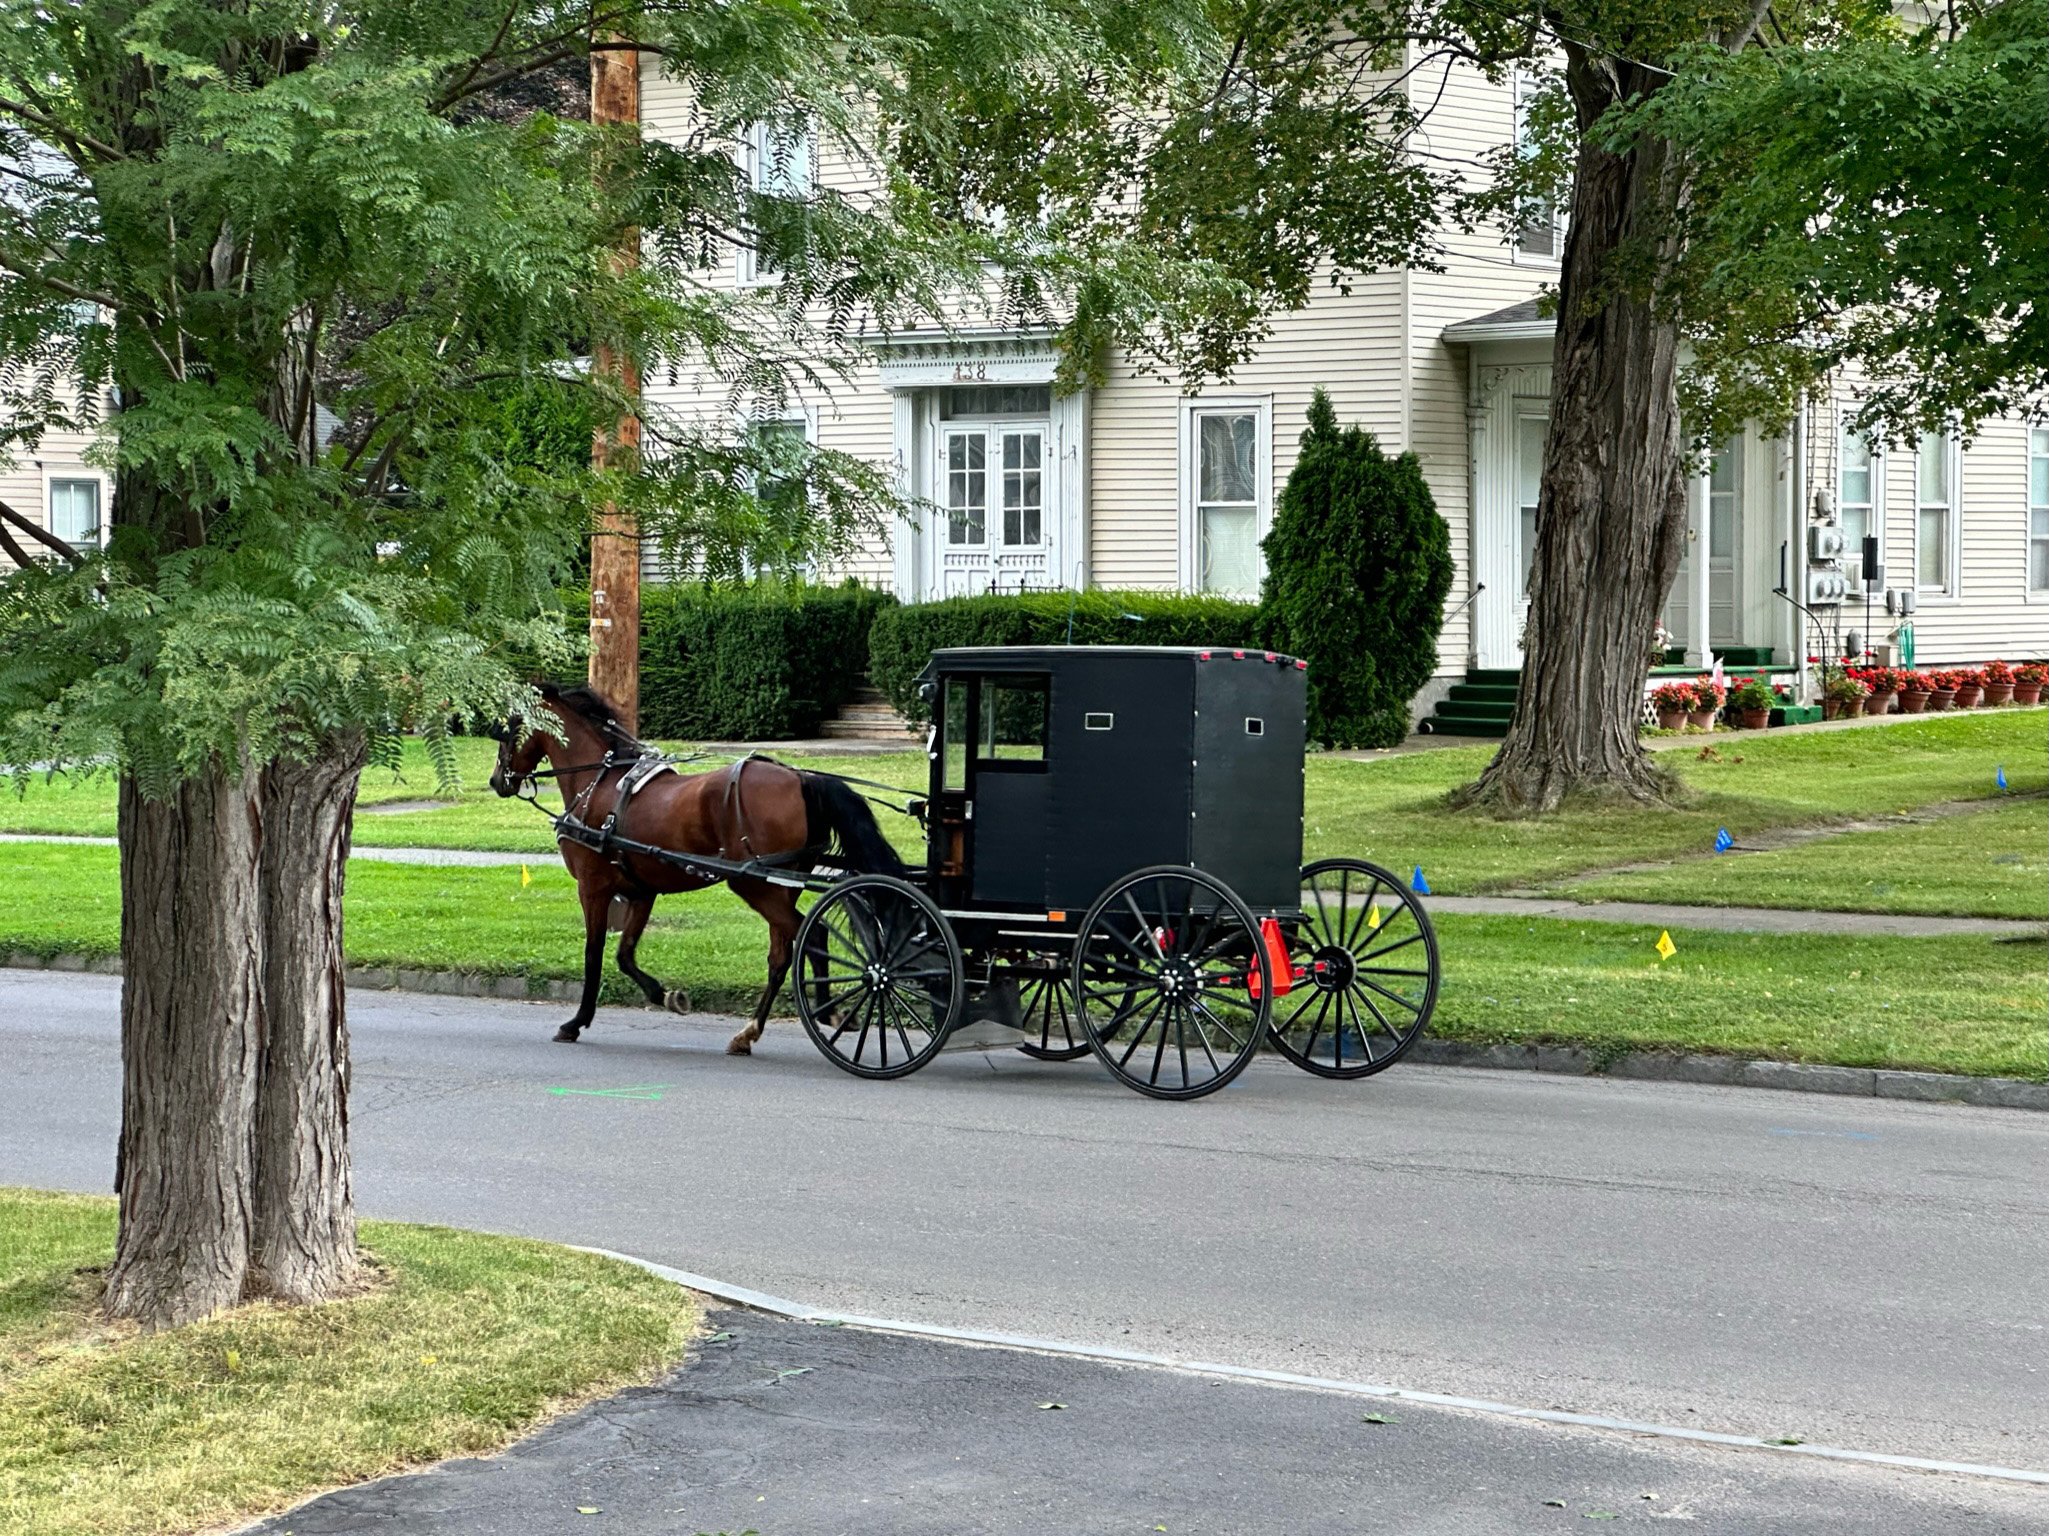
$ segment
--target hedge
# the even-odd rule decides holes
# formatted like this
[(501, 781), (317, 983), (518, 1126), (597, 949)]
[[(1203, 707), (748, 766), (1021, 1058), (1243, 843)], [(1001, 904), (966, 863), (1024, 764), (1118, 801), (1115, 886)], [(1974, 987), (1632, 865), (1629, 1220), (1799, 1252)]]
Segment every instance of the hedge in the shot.
[(959, 598), (879, 610), (869, 632), (868, 656), (871, 679), (907, 719), (927, 720), (929, 713), (916, 693), (916, 679), (935, 649), (965, 646), (1088, 644), (1179, 646), (1244, 646), (1256, 644), (1258, 605), (1215, 596), (1096, 590), (1082, 593), (1044, 592)]
[(892, 596), (850, 582), (841, 587), (650, 585), (643, 590), (640, 726), (647, 736), (693, 740), (761, 740), (811, 737), (863, 685), (871, 623), (896, 606)]

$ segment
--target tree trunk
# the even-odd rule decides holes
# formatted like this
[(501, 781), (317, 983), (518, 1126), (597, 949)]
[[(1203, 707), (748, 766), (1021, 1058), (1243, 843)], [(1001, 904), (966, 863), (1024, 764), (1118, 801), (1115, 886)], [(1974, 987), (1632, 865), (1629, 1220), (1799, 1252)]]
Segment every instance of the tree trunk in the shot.
[(264, 995), (266, 1026), (256, 1104), (253, 1226), (246, 1292), (293, 1302), (323, 1301), (347, 1289), (359, 1275), (350, 1176), (347, 1103), (349, 1062), (345, 1007), (342, 904), (354, 802), (366, 752), (362, 735), (330, 741), (311, 762), (274, 761), (264, 773), (261, 897), (266, 936)]
[(1567, 76), (1581, 130), (1554, 348), (1552, 405), (1536, 524), (1536, 546), (1521, 684), (1508, 734), (1494, 761), (1461, 800), (1512, 813), (1550, 811), (1571, 794), (1619, 795), (1642, 801), (1662, 799), (1668, 783), (1639, 745), (1638, 726), (1652, 633), (1682, 555), (1686, 519), (1683, 441), (1677, 393), (1678, 330), (1673, 318), (1653, 307), (1649, 294), (1676, 254), (1673, 220), (1686, 194), (1685, 161), (1663, 140), (1647, 139), (1619, 157), (1596, 144), (1588, 131), (1609, 105), (1656, 89), (1650, 73), (1569, 48)]
[(251, 1216), (252, 1148), (257, 1060), (262, 1040), (263, 951), (260, 888), (261, 815), (259, 774), (245, 765), (215, 768), (182, 782), (167, 800), (146, 800), (131, 777), (122, 779), (119, 794), (121, 902), (123, 1107), (116, 1180), (120, 1201), (119, 1236), (105, 1302), (108, 1313), (156, 1328), (192, 1322), (238, 1301), (243, 1291)]

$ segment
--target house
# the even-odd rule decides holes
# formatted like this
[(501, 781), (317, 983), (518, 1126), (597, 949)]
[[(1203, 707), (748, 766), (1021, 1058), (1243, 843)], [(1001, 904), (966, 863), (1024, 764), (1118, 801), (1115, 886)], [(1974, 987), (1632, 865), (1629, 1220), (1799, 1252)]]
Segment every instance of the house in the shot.
[[(91, 438), (83, 433), (47, 431), (32, 450), (17, 450), (12, 458), (0, 456), (0, 503), (75, 545), (95, 545), (103, 542), (111, 496), (111, 479), (106, 471), (85, 461)], [(12, 561), (0, 551), (0, 571), (11, 567)], [(27, 546), (33, 542), (17, 534), (17, 541)]]
[[(1114, 358), (1100, 386), (1067, 396), (1053, 391), (1056, 356), (1047, 333), (987, 328), (877, 338), (872, 375), (803, 396), (769, 426), (895, 468), (902, 489), (931, 510), (872, 541), (845, 572), (913, 601), (970, 593), (1068, 585), (1256, 593), (1262, 573), (1259, 546), (1290, 468), (1313, 389), (1326, 388), (1341, 420), (1363, 424), (1389, 449), (1415, 451), (1451, 534), (1457, 572), (1435, 680), (1417, 704), (1440, 728), (1498, 734), (1521, 655), (1524, 594), (1550, 389), (1552, 325), (1537, 300), (1558, 278), (1563, 229), (1539, 216), (1506, 241), (1498, 230), (1445, 236), (1443, 270), (1372, 274), (1275, 319), (1271, 336), (1231, 378), (1192, 393)], [(1665, 611), (1675, 666), (1770, 665), (1796, 673), (1804, 655), (1839, 652), (1848, 631), (1882, 643), (1907, 624), (1920, 665), (2049, 653), (2049, 430), (1995, 421), (1967, 448), (1936, 438), (1905, 451), (1857, 441), (1847, 430), (1855, 383), (1846, 379), (1779, 437), (1751, 428), (1724, 446), (1691, 489), (1694, 535)], [(1409, 77), (1428, 113), (1426, 151), (1440, 163), (1470, 164), (1518, 134), (1522, 81), (1495, 84), (1465, 64)], [(855, 174), (807, 145), (749, 144), (741, 153), (764, 191)], [(643, 132), (681, 140), (690, 132), (689, 98), (649, 60), (642, 81)], [(722, 387), (702, 386), (687, 373), (649, 376), (651, 402), (681, 412), (726, 408)], [(737, 288), (768, 280), (737, 258), (713, 277)], [(1855, 557), (1871, 535), (1883, 578), (1865, 582)]]

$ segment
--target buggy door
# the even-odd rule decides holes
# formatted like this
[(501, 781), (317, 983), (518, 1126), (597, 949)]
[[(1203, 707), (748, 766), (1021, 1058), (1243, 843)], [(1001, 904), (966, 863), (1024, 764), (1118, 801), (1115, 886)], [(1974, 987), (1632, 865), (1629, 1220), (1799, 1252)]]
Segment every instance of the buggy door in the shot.
[(998, 674), (978, 678), (973, 693), (975, 725), (970, 776), (973, 811), (970, 889), (975, 903), (1035, 910), (1045, 905), (1050, 776), (1048, 770), (1049, 678), (1042, 674)]

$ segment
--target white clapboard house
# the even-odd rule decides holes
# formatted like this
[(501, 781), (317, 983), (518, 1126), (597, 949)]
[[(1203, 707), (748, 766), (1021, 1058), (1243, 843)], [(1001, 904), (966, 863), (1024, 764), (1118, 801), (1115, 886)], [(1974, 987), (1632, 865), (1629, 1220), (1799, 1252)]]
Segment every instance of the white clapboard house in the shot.
[[(1046, 333), (993, 328), (903, 333), (876, 340), (872, 372), (777, 409), (761, 425), (894, 467), (904, 489), (930, 509), (871, 542), (849, 571), (910, 601), (997, 590), (1071, 585), (1255, 594), (1262, 575), (1259, 543), (1291, 466), (1313, 389), (1327, 389), (1341, 421), (1362, 423), (1391, 451), (1414, 450), (1450, 529), (1458, 568), (1435, 683), (1419, 702), (1438, 728), (1497, 734), (1521, 659), (1523, 596), (1551, 383), (1552, 324), (1535, 300), (1557, 281), (1562, 229), (1540, 218), (1508, 240), (1499, 232), (1446, 236), (1444, 270), (1371, 275), (1276, 320), (1271, 337), (1230, 379), (1193, 392), (1113, 359), (1101, 386), (1065, 396), (1051, 388), (1057, 357)], [(1918, 665), (2049, 654), (2049, 430), (1992, 422), (1967, 449), (1936, 437), (1905, 450), (1860, 442), (1845, 427), (1853, 402), (1847, 385), (1810, 403), (1791, 433), (1746, 432), (1724, 446), (1692, 491), (1694, 532), (1665, 616), (1680, 664), (1770, 665), (1796, 672), (1818, 633), (1776, 589), (1804, 598), (1840, 584), (1846, 602), (1819, 615), (1882, 643), (1910, 623)], [(1463, 66), (1410, 78), (1432, 100), (1426, 148), (1439, 163), (1471, 163), (1517, 136), (1520, 82), (1495, 83)], [(858, 177), (815, 143), (778, 143), (765, 131), (737, 152), (767, 191)], [(648, 62), (642, 84), (644, 132), (682, 139), (692, 131), (689, 97)], [(656, 369), (647, 388), (663, 408), (731, 412), (723, 386)], [(1875, 535), (1884, 578), (1866, 586), (1855, 559), (1809, 568), (1838, 531), (1853, 555)], [(765, 280), (741, 256), (719, 276), (739, 288)], [(1816, 535), (1817, 505), (1835, 517)]]

